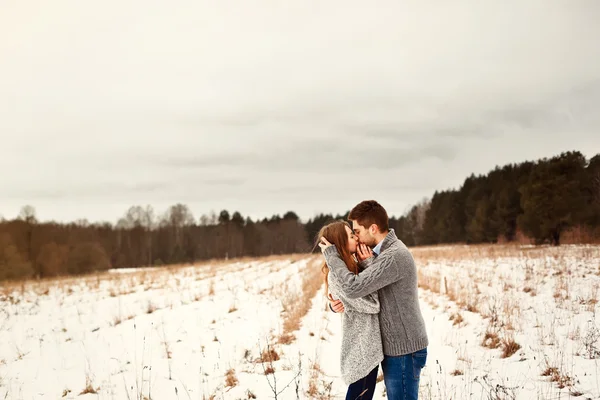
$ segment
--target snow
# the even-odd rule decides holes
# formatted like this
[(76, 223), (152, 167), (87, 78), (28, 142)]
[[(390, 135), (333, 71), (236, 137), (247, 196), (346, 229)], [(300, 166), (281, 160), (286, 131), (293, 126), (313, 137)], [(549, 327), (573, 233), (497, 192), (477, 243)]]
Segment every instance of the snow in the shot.
[[(339, 375), (341, 316), (327, 311), (322, 286), (312, 298), (302, 298), (302, 280), (321, 278), (310, 272), (320, 268), (320, 255), (222, 262), (185, 267), (114, 271), (96, 276), (60, 279), (3, 286), (0, 290), (0, 399), (229, 399), (268, 398), (289, 399), (321, 398), (344, 399), (346, 388)], [(504, 251), (465, 246), (413, 249), (419, 270), (421, 307), (430, 339), (428, 363), (421, 376), (421, 398), (426, 399), (566, 399), (581, 393), (581, 398), (600, 399), (599, 356), (600, 338), (595, 339), (600, 281), (600, 247), (590, 246), (567, 246), (559, 248), (508, 248)], [(284, 330), (285, 302), (296, 297), (311, 304), (290, 344), (278, 343)], [(492, 328), (502, 338), (511, 337), (522, 347), (508, 358), (501, 358), (502, 348), (490, 349), (481, 345), (485, 331)], [(563, 389), (541, 373), (554, 367), (567, 384)], [(267, 346), (278, 354), (279, 360), (259, 362)], [(384, 397), (384, 382), (378, 383), (375, 399)], [(87, 384), (98, 391), (80, 396)], [(458, 325), (449, 317), (459, 315), (464, 320)], [(226, 374), (231, 370), (234, 377), (228, 386)], [(272, 366), (273, 374), (264, 374)], [(462, 375), (451, 375), (457, 369)]]

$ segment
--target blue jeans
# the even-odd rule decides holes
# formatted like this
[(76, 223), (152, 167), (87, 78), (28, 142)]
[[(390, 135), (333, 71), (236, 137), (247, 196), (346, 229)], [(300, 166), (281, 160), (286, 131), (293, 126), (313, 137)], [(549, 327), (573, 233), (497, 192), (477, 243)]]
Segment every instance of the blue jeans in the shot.
[(385, 356), (381, 364), (383, 371), (387, 395), (388, 400), (417, 400), (419, 392), (419, 385), (421, 370), (425, 366), (427, 357), (427, 348), (426, 348), (410, 354), (399, 356)]
[(367, 376), (349, 385), (346, 397), (346, 400), (371, 400), (374, 394), (376, 383), (378, 370), (379, 366), (376, 366)]

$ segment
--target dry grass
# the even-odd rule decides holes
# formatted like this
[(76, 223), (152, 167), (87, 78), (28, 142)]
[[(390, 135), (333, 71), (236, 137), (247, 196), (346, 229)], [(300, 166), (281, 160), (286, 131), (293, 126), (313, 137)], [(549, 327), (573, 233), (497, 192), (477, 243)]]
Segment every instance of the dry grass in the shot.
[[(290, 261), (294, 263), (307, 257), (307, 254), (276, 255), (261, 257), (246, 257), (227, 259), (214, 259), (194, 262), (193, 264), (178, 264), (162, 266), (141, 266), (136, 270), (124, 273), (98, 272), (86, 275), (49, 277), (39, 279), (31, 278), (2, 282), (0, 289), (0, 300), (6, 300), (21, 301), (13, 294), (17, 293), (23, 295), (27, 290), (38, 296), (47, 295), (53, 290), (59, 290), (68, 295), (74, 292), (73, 288), (77, 288), (81, 286), (98, 291), (102, 290), (102, 287), (107, 287), (106, 296), (111, 297), (132, 293), (128, 288), (140, 285), (150, 288), (162, 287), (170, 277), (177, 274), (190, 275), (205, 274), (202, 279), (215, 276), (219, 269), (226, 268), (236, 263), (247, 264), (258, 261), (263, 262)], [(126, 285), (122, 285), (124, 280), (128, 281)]]
[(275, 372), (275, 371), (274, 367), (270, 366), (269, 366), (265, 368), (264, 374), (267, 375), (274, 374)]
[(296, 337), (291, 333), (283, 333), (279, 336), (278, 341), (278, 343), (281, 344), (287, 345), (292, 343), (295, 341)]
[(333, 381), (328, 379), (322, 378), (325, 376), (318, 362), (315, 361), (311, 364), (310, 369), (310, 376), (308, 386), (306, 393), (310, 399), (326, 400), (330, 400), (332, 397), (331, 393)]
[(507, 358), (511, 356), (517, 352), (522, 347), (517, 343), (516, 343), (512, 337), (506, 337), (501, 341), (502, 353), (501, 358)]
[(450, 321), (453, 321), (453, 325), (460, 325), (464, 320), (461, 314), (459, 313), (453, 313), (449, 318)]
[(529, 286), (527, 286), (523, 288), (523, 292), (526, 293), (530, 294), (533, 297), (537, 295), (537, 291), (533, 288)]
[(459, 376), (464, 375), (463, 371), (459, 370), (460, 369), (456, 369), (450, 373), (450, 375), (455, 376)]
[(441, 278), (436, 275), (424, 274), (422, 268), (419, 268), (418, 273), (417, 271), (418, 277), (418, 286), (423, 289), (428, 290), (435, 293), (441, 293)]
[(280, 356), (276, 350), (271, 346), (268, 346), (268, 348), (262, 352), (261, 357), (256, 361), (263, 363), (267, 362), (272, 363), (272, 362), (280, 360)]
[(541, 376), (550, 377), (550, 381), (557, 383), (558, 389), (562, 389), (566, 387), (572, 387), (574, 383), (572, 378), (566, 374), (562, 374), (558, 368), (549, 366), (542, 372)]
[(491, 349), (495, 349), (499, 347), (500, 347), (501, 343), (500, 339), (497, 333), (488, 329), (485, 333), (484, 337), (481, 344), (484, 347)]
[(307, 314), (311, 307), (313, 299), (323, 284), (321, 269), (320, 258), (316, 258), (307, 264), (306, 268), (300, 273), (303, 273), (301, 293), (292, 293), (287, 296), (283, 304), (284, 310), (282, 314), (283, 320), (283, 331), (277, 341), (282, 344), (291, 344), (295, 339), (293, 333), (299, 329), (302, 318)]
[[(504, 244), (456, 245), (445, 245), (433, 246), (413, 247), (410, 249), (412, 253), (419, 265), (424, 265), (428, 261), (438, 261), (442, 260), (451, 261), (460, 261), (466, 259), (488, 259), (519, 258), (523, 260), (544, 259), (549, 256), (556, 257), (560, 257), (563, 251), (561, 247), (545, 246), (536, 246), (522, 245), (515, 243)], [(600, 256), (600, 248), (596, 246), (594, 247), (581, 248), (580, 252), (582, 258), (588, 260), (597, 260)]]
[(309, 382), (309, 386), (307, 392), (311, 399), (319, 398), (320, 393), (318, 386), (318, 382), (317, 380), (321, 370), (318, 363), (314, 362), (311, 366), (311, 373)]
[(146, 308), (146, 312), (147, 314), (151, 314), (155, 312), (158, 309), (157, 306), (152, 303), (152, 301), (148, 301), (147, 307)]
[(234, 369), (229, 369), (225, 374), (225, 387), (235, 387), (239, 382)]
[(86, 383), (85, 387), (81, 393), (80, 394), (80, 395), (89, 394), (97, 394), (98, 390), (100, 390), (100, 387), (94, 388), (91, 379), (88, 374), (86, 377)]

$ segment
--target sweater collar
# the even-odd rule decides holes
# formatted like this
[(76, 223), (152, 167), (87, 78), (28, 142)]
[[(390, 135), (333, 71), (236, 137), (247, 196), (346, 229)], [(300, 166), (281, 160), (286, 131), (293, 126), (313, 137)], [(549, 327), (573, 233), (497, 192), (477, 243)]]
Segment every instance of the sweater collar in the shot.
[(380, 248), (379, 254), (380, 253), (386, 249), (394, 242), (398, 240), (398, 239), (393, 228), (389, 230), (389, 231), (385, 238), (379, 244), (377, 247), (381, 247)]

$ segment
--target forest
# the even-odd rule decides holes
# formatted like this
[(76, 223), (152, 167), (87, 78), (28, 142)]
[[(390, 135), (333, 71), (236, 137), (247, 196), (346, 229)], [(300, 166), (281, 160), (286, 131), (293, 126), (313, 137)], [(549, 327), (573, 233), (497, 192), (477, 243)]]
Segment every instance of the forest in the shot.
[[(159, 216), (152, 206), (131, 206), (117, 223), (91, 223), (86, 220), (71, 222), (39, 222), (33, 205), (24, 205), (16, 219), (0, 221), (0, 280), (80, 274), (116, 268), (129, 268), (192, 263), (204, 260), (300, 253), (315, 251), (315, 235), (324, 224), (334, 219), (346, 219), (349, 209), (343, 214), (319, 214), (304, 222), (292, 211), (260, 220), (245, 218), (241, 213), (224, 210), (197, 218), (186, 204), (177, 203)], [(403, 216), (390, 216), (390, 225), (401, 240), (409, 246), (461, 243), (469, 244), (518, 242), (522, 243), (560, 245), (567, 236), (570, 243), (592, 243), (600, 240), (600, 154), (588, 159), (581, 153), (574, 151), (548, 158), (497, 167), (487, 174), (467, 177), (460, 188), (437, 191), (413, 206)]]

